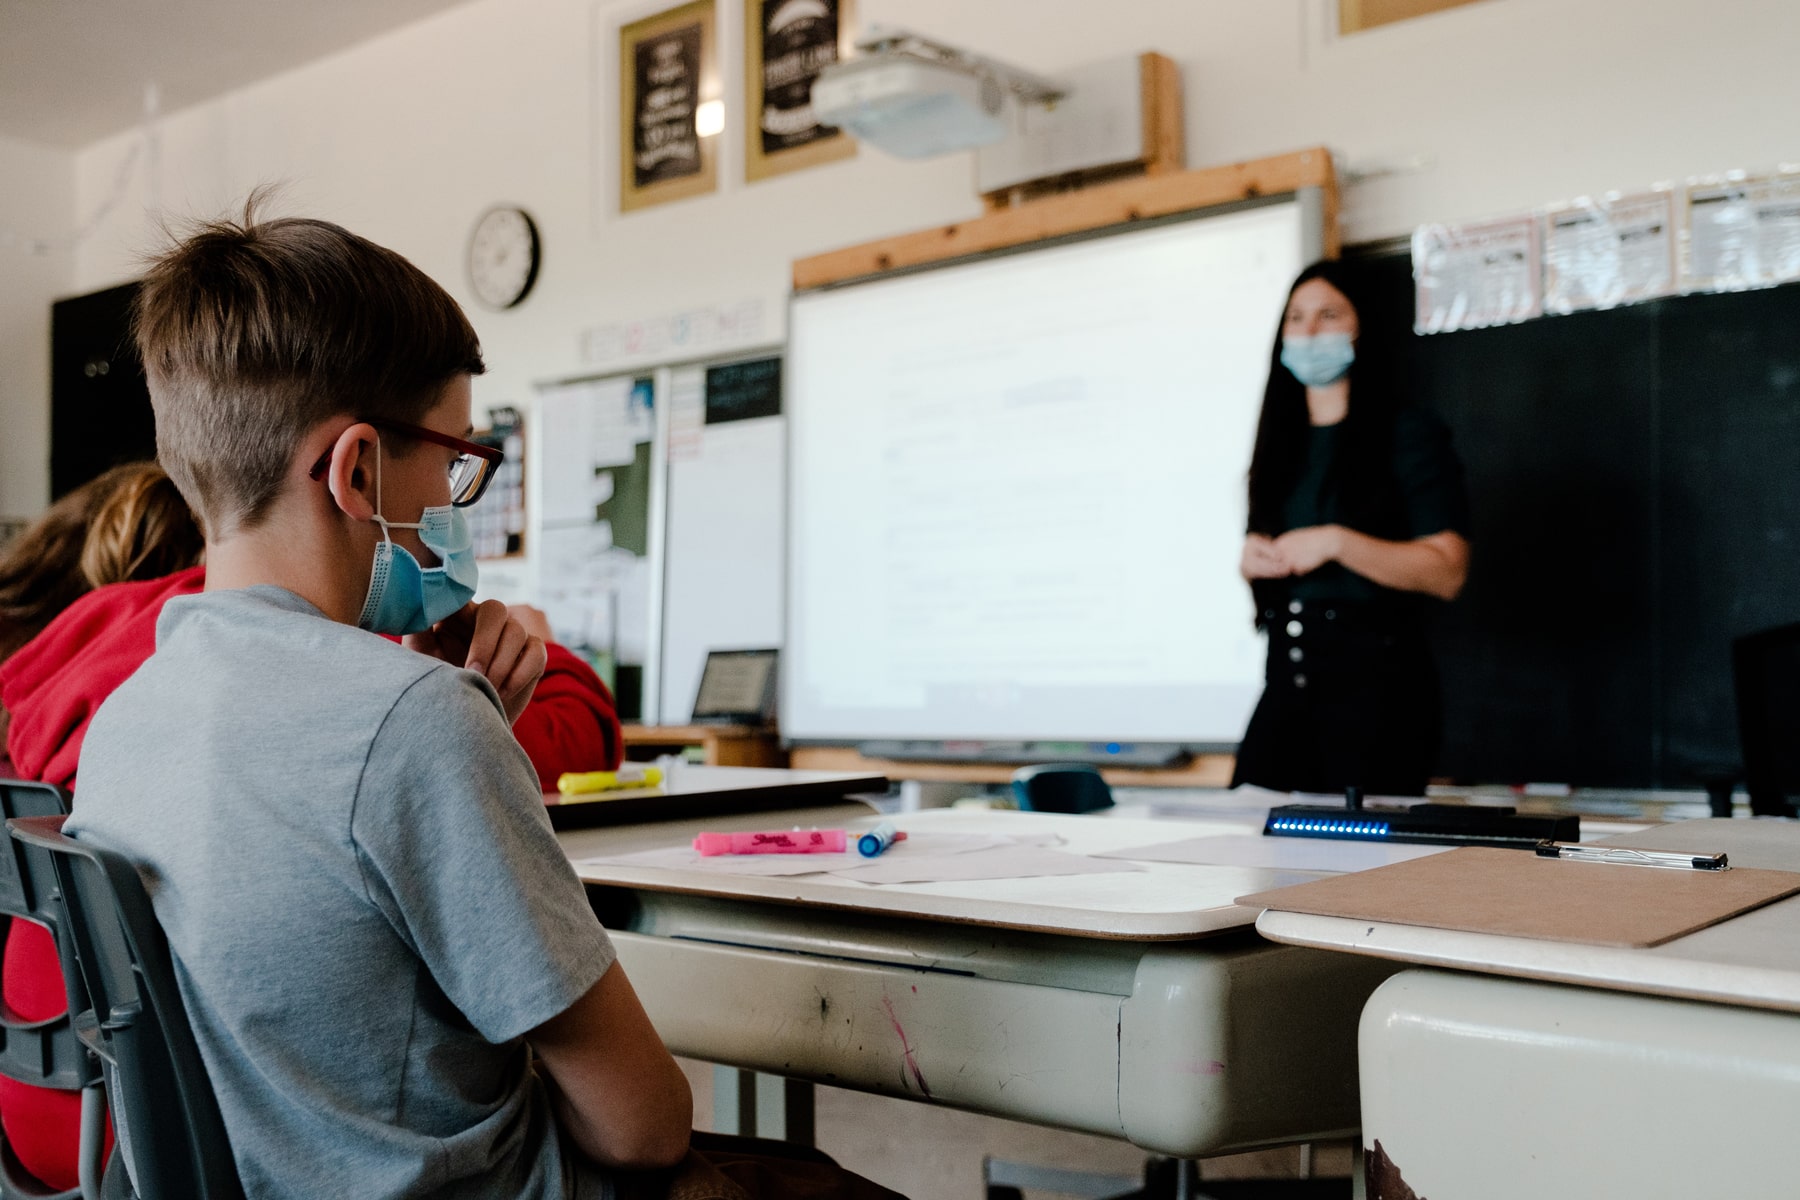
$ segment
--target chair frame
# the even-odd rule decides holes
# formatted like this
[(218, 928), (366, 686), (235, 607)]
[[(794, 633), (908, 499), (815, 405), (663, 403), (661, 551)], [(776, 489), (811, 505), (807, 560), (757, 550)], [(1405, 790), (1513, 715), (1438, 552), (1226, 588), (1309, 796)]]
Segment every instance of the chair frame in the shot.
[[(36, 1087), (82, 1093), (77, 1157), (78, 1187), (56, 1192), (30, 1172), (6, 1143), (0, 1139), (0, 1200), (97, 1200), (104, 1168), (107, 1104), (99, 1063), (77, 1036), (69, 1008), (47, 1020), (27, 1020), (0, 1002), (0, 1075)], [(0, 933), (0, 954), (12, 934), (12, 921), (31, 921), (49, 929), (56, 942), (64, 980), (68, 979), (71, 965), (64, 957), (65, 939), (57, 935), (58, 909), (54, 889), (42, 883), (51, 877), (48, 857), (8, 838), (0, 856), (0, 916), (11, 918)], [(68, 813), (68, 792), (53, 784), (0, 778), (0, 817), (55, 817)]]
[(12, 840), (43, 856), (28, 855), (34, 886), (46, 891), (41, 868), (45, 858), (53, 873), (57, 918), (52, 926), (74, 971), (65, 975), (76, 1034), (100, 1060), (115, 1119), (117, 1150), (138, 1200), (244, 1200), (223, 1120), (179, 992), (170, 948), (134, 864), (119, 853), (65, 836), (61, 831), (65, 817), (25, 817), (6, 821)]

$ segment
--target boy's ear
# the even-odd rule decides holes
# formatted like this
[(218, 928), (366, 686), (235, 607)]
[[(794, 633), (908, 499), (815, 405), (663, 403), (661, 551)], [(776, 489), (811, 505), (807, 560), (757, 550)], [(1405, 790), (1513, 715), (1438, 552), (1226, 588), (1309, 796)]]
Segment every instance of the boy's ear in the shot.
[(376, 514), (376, 478), (378, 446), (378, 433), (371, 424), (359, 423), (346, 428), (332, 445), (327, 474), (327, 484), (337, 507), (352, 520), (366, 522)]

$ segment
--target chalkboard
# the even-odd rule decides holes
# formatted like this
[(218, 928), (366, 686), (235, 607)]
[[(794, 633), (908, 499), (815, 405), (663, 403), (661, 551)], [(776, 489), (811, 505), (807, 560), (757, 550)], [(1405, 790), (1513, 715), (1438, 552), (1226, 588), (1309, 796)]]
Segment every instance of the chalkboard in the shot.
[[(1474, 519), (1472, 570), (1464, 595), (1440, 614), (1433, 631), (1445, 694), (1445, 742), (1439, 772), (1470, 782), (1554, 781), (1593, 786), (1692, 788), (1707, 777), (1741, 770), (1730, 664), (1732, 638), (1800, 618), (1800, 285), (1746, 293), (1674, 297), (1627, 308), (1540, 319), (1502, 328), (1413, 337), (1409, 350), (1414, 397), (1448, 421), (1467, 471)], [(1410, 262), (1403, 250), (1350, 257), (1395, 312), (1411, 310)]]

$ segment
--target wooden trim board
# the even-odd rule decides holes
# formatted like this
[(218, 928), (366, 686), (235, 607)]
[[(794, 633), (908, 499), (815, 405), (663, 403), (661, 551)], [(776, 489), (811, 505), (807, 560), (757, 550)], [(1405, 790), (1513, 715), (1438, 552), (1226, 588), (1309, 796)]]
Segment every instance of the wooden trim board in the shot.
[(1337, 180), (1329, 150), (1318, 147), (1278, 156), (1216, 167), (1149, 175), (1043, 198), (990, 212), (972, 220), (875, 241), (798, 260), (793, 263), (793, 287), (797, 290), (826, 286), (902, 268), (914, 267), (1214, 206), (1319, 187), (1324, 193), (1324, 253), (1335, 258), (1339, 249)]
[(1171, 174), (1185, 167), (1185, 130), (1180, 71), (1172, 60), (1160, 53), (1148, 52), (1140, 57), (1144, 132), (1143, 162), (1145, 172), (1150, 175)]
[[(789, 752), (790, 765), (797, 769), (868, 772), (883, 774), (893, 780), (979, 784), (1009, 782), (1014, 771), (1023, 764), (985, 763), (915, 762), (867, 758), (852, 747), (794, 746)], [(1102, 774), (1111, 786), (1213, 788), (1229, 786), (1235, 758), (1227, 754), (1204, 754), (1193, 757), (1186, 765), (1172, 768), (1145, 768), (1103, 767)]]

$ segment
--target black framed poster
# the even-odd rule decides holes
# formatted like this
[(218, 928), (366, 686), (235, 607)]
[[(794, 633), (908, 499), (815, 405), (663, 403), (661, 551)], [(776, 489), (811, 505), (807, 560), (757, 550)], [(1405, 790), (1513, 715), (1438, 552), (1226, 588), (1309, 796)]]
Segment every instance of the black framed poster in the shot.
[(848, 157), (855, 153), (855, 141), (840, 129), (819, 123), (811, 102), (811, 88), (822, 69), (840, 60), (850, 47), (851, 0), (745, 0), (745, 89), (746, 178), (753, 180)]
[(696, 119), (701, 103), (716, 92), (714, 0), (698, 0), (622, 27), (620, 31), (620, 205), (622, 212), (713, 191), (716, 185), (716, 155), (712, 138), (701, 137)]

